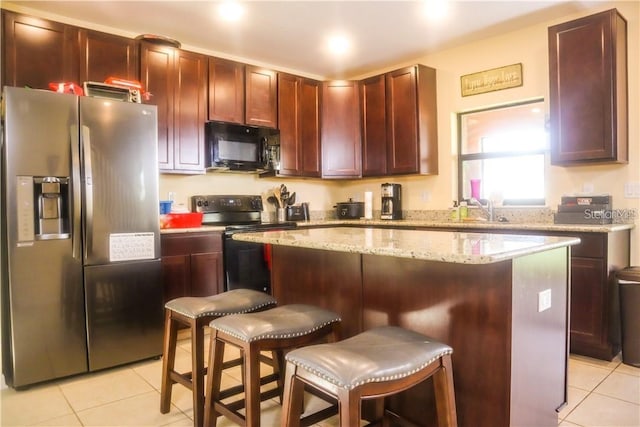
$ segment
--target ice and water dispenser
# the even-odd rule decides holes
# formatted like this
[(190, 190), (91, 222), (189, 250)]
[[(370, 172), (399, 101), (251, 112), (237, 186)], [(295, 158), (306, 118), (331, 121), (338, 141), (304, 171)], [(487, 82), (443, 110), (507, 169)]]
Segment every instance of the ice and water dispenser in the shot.
[(18, 227), (19, 241), (24, 241), (58, 239), (66, 239), (70, 237), (70, 186), (69, 177), (29, 177), (23, 176), (18, 179), (17, 203), (18, 215)]

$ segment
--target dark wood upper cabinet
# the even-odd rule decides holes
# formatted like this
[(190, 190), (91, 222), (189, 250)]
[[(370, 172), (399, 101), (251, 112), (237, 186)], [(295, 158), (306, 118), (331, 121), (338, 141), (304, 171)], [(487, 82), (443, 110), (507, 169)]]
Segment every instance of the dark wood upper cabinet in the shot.
[(363, 146), (362, 169), (363, 176), (370, 176), (385, 175), (387, 172), (387, 149), (386, 116), (385, 75), (378, 75), (361, 81), (360, 86), (360, 97), (362, 117), (362, 128)]
[(320, 127), (321, 83), (314, 80), (283, 73), (278, 73), (278, 119), (280, 132), (281, 158), (279, 174), (285, 176), (296, 176), (319, 177), (321, 173), (320, 164)]
[(104, 82), (106, 78), (111, 76), (134, 80), (139, 80), (138, 44), (136, 40), (101, 32), (76, 27), (7, 11), (3, 11), (4, 50), (4, 84), (14, 86), (26, 86), (48, 90), (50, 82), (73, 82), (80, 84), (86, 81)]
[(161, 171), (173, 171), (174, 160), (173, 141), (173, 116), (174, 68), (173, 64), (175, 54), (174, 49), (142, 41), (140, 46), (141, 82), (146, 91), (151, 94), (151, 98), (146, 102), (157, 106), (158, 134), (158, 155), (159, 167)]
[(244, 120), (245, 96), (245, 85), (244, 80), (245, 64), (218, 58), (209, 57), (209, 93), (208, 104), (209, 102), (208, 114), (209, 120), (213, 120), (243, 124)]
[(362, 176), (361, 167), (361, 159), (362, 153), (359, 100), (359, 83), (355, 81), (331, 81), (323, 83), (322, 100), (322, 120), (321, 135), (322, 157), (322, 178), (358, 178)]
[(200, 54), (178, 50), (176, 60), (176, 82), (174, 98), (174, 170), (187, 173), (204, 171), (205, 147), (204, 123), (207, 117), (207, 77), (208, 61), (206, 56)]
[(318, 81), (306, 78), (301, 79), (301, 87), (299, 109), (299, 114), (301, 126), (302, 164), (303, 175), (309, 177), (321, 177), (321, 117), (322, 95), (322, 83)]
[(49, 82), (73, 82), (81, 84), (79, 72), (78, 28), (76, 27), (3, 10), (3, 85), (22, 87), (26, 86), (39, 89), (49, 89)]
[(362, 83), (360, 97), (362, 113), (363, 143), (363, 176), (378, 176), (402, 174), (438, 174), (437, 129), (436, 81), (436, 73), (434, 69), (421, 65), (415, 65), (366, 79)]
[(160, 170), (164, 172), (185, 173), (204, 173), (204, 124), (206, 120), (207, 102), (207, 71), (208, 65), (207, 56), (147, 42), (141, 42), (141, 76), (142, 84), (151, 95), (150, 103), (158, 106), (158, 153)]
[(131, 80), (139, 80), (139, 49), (137, 40), (110, 34), (83, 29), (79, 30), (80, 53), (80, 82), (90, 81), (103, 82), (109, 77), (116, 77)]
[(548, 28), (550, 83), (551, 164), (568, 165), (591, 163), (628, 163), (627, 39), (626, 20), (615, 10), (610, 10)]
[(278, 128), (277, 115), (277, 73), (274, 71), (258, 67), (246, 65), (245, 70), (245, 124), (274, 128)]

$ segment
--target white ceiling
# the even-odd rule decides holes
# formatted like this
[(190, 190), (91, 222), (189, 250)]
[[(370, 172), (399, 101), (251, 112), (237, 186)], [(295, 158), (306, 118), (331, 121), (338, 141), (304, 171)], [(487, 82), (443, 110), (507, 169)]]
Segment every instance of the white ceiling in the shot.
[[(557, 0), (550, 1), (532, 0), (489, 1), (477, 0), (451, 0), (449, 17), (438, 23), (431, 22), (425, 17), (423, 1), (245, 1), (248, 10), (244, 22), (230, 25), (215, 18), (215, 1), (4, 1), (5, 7), (20, 11), (36, 11), (42, 16), (96, 29), (120, 29), (119, 33), (131, 36), (142, 34), (158, 34), (180, 41), (183, 47), (256, 64), (276, 66), (280, 69), (320, 78), (348, 78), (416, 59), (433, 52), (463, 44), (476, 39), (489, 37), (593, 7), (593, 2)], [(353, 38), (352, 52), (339, 60), (326, 54), (323, 43), (330, 31), (339, 31)]]

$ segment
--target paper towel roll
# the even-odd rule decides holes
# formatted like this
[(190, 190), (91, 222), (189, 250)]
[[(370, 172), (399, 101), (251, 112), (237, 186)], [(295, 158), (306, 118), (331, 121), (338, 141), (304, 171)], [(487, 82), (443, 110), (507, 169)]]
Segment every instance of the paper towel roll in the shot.
[(364, 218), (367, 219), (372, 219), (373, 217), (373, 205), (372, 207), (373, 201), (373, 193), (369, 191), (368, 191), (364, 193)]

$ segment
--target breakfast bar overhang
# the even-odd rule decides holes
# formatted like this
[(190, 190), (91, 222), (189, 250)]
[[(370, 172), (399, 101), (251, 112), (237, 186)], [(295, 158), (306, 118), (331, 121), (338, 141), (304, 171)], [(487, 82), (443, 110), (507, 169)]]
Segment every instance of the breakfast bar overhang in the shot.
[[(238, 234), (233, 239), (272, 244), (272, 291), (279, 304), (307, 303), (334, 310), (342, 316), (343, 339), (379, 325), (396, 325), (420, 332), (453, 347), (453, 372), (459, 425), (464, 426), (557, 426), (557, 410), (566, 404), (570, 279), (570, 246), (580, 242), (577, 238), (374, 228), (336, 227)], [(421, 426), (434, 425), (435, 417), (425, 399), (432, 399), (432, 386), (429, 381), (388, 400), (386, 409)]]

